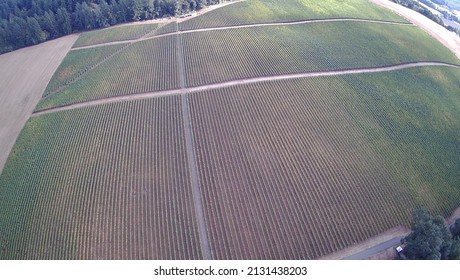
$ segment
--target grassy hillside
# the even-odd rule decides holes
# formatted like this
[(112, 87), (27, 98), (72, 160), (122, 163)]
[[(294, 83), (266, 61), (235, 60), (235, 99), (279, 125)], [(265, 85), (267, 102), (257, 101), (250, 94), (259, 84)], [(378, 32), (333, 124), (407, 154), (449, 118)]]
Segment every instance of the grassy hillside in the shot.
[(210, 12), (202, 16), (190, 19), (180, 24), (180, 30), (186, 30), (213, 27), (259, 23), (280, 22), (287, 22), (311, 19), (334, 18), (358, 18), (382, 20), (401, 22), (406, 22), (406, 20), (396, 14), (375, 5), (370, 4), (368, 0), (324, 0), (320, 1), (314, 0), (292, 0), (288, 1), (272, 0), (246, 0)]
[[(158, 97), (107, 103), (31, 117), (19, 138), (0, 177), (0, 259), (201, 259), (206, 257), (208, 245), (213, 259), (314, 259), (350, 246), (399, 225), (408, 225), (411, 212), (422, 205), (435, 214), (449, 215), (460, 203), (460, 68), (430, 66), (388, 72), (290, 79), (238, 85), (238, 79), (299, 73), (364, 68), (422, 61), (437, 61), (460, 64), (459, 60), (446, 48), (415, 26), (364, 22), (323, 22), (284, 26), (255, 27), (171, 34), (134, 43), (72, 51), (55, 74), (36, 111), (87, 101), (126, 96), (135, 93), (154, 92), (233, 81), (234, 85), (184, 91), (180, 96)], [(340, 1), (286, 0), (246, 0), (183, 22), (181, 29), (258, 22), (290, 21), (309, 18), (354, 17), (402, 21), (398, 16), (361, 0)], [(131, 26), (102, 30), (82, 37), (81, 44), (118, 40), (123, 36), (146, 37), (177, 31), (178, 24), (173, 23), (149, 30)], [(119, 34), (113, 30), (130, 31), (134, 34)]]

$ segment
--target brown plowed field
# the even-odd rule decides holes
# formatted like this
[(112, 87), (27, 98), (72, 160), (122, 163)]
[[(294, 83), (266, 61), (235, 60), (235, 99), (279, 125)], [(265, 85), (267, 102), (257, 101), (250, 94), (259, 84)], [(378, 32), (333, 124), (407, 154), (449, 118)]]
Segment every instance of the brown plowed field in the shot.
[(65, 37), (31, 47), (26, 48), (9, 53), (0, 55), (0, 129), (0, 174), (3, 169), (4, 165), (13, 146), (20, 132), (39, 101), (50, 79), (79, 35), (70, 35)]

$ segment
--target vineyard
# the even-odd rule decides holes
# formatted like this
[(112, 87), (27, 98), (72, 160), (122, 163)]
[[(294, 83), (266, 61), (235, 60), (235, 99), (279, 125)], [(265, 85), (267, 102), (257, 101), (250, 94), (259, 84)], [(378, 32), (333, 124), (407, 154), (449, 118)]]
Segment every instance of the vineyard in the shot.
[(407, 22), (401, 17), (389, 11), (375, 5), (370, 5), (368, 1), (364, 0), (349, 0), (345, 1), (329, 0), (318, 1), (314, 0), (293, 0), (289, 1), (269, 0), (245, 0), (207, 13), (202, 16), (193, 18), (180, 24), (180, 30), (187, 30), (214, 27), (239, 25), (259, 23), (284, 22), (291, 22), (312, 19), (335, 18), (360, 18), (391, 21), (398, 22)]
[[(150, 39), (123, 46), (109, 46), (72, 51), (50, 83), (43, 99), (35, 110), (39, 110), (86, 101), (122, 95), (175, 89), (179, 87), (177, 63), (177, 35), (180, 39), (184, 52), (186, 86), (191, 87), (248, 78), (308, 72), (383, 66), (416, 61), (438, 61), (452, 63), (457, 63), (458, 59), (446, 49), (423, 32), (413, 26), (399, 25), (387, 25), (383, 29), (381, 24), (357, 22), (325, 22), (288, 26), (246, 28), (182, 34)], [(422, 40), (427, 42), (422, 45), (416, 43)], [(107, 58), (99, 61), (105, 55), (111, 55)], [(433, 47), (439, 51), (433, 52)]]
[[(234, 87), (194, 94), (191, 98), (192, 122), (194, 126), (197, 160), (213, 253), (216, 259), (296, 259), (315, 258), (344, 248), (400, 224), (408, 224), (411, 210), (424, 204), (439, 214), (448, 215), (457, 206), (460, 199), (459, 157), (460, 99), (457, 93), (460, 79), (460, 71), (428, 70), (422, 69), (394, 73), (295, 80)], [(440, 126), (448, 116), (452, 122)], [(416, 118), (418, 126), (409, 127)], [(426, 111), (435, 112), (424, 118)]]
[(120, 44), (118, 45), (85, 49), (72, 51), (68, 53), (64, 60), (56, 71), (48, 85), (43, 96), (45, 97), (62, 87), (74, 81), (80, 77), (100, 63), (114, 55), (123, 48), (127, 44)]
[(183, 133), (180, 98), (175, 97), (112, 104), (71, 111), (60, 114), (52, 114), (30, 120), (15, 147), (0, 180), (1, 191), (0, 202), (0, 245), (9, 249), (0, 251), (0, 259), (194, 259), (201, 258), (191, 194)]
[(150, 92), (178, 88), (179, 85), (177, 69), (176, 36), (168, 36), (161, 38), (137, 42), (128, 46), (115, 56), (109, 59), (100, 65), (71, 85), (44, 99), (38, 105), (36, 110), (40, 110), (57, 106), (66, 105), (82, 101), (90, 100), (141, 92)]
[(177, 32), (178, 30), (178, 26), (177, 22), (169, 22), (171, 23), (163, 24), (158, 28), (152, 32), (144, 36), (147, 38), (165, 34)]
[[(458, 59), (445, 47), (414, 26), (398, 25), (385, 25), (373, 23), (352, 22), (304, 24), (291, 26), (264, 27), (235, 29), (183, 34), (183, 39), (187, 79), (187, 86), (196, 86), (246, 78), (306, 72), (382, 66), (417, 61), (438, 61), (454, 63), (458, 63)], [(420, 40), (427, 44), (419, 44)]]
[[(422, 205), (439, 214), (449, 215), (460, 199), (459, 157), (460, 99), (458, 93), (460, 70), (441, 67), (426, 67), (394, 72), (297, 79), (230, 87), (189, 94), (190, 116), (199, 183), (212, 257), (216, 259), (314, 259), (339, 250), (401, 224), (408, 224), (411, 210)], [(72, 110), (31, 118), (18, 141), (0, 178), (0, 197), (1, 246), (0, 259), (191, 259), (202, 258), (192, 195), (183, 124), (182, 98), (176, 96), (115, 103)]]
[[(426, 33), (394, 14), (370, 4), (367, 0), (289, 0), (248, 0), (228, 5), (182, 22), (130, 25), (83, 33), (75, 45), (89, 47), (70, 51), (54, 75), (17, 141), (0, 176), (0, 259), (316, 259), (356, 244), (397, 226), (409, 224), (412, 210), (424, 206), (434, 214), (449, 216), (460, 204), (460, 66), (422, 63), (434, 61), (460, 65), (456, 56)], [(256, 26), (215, 30), (194, 30), (190, 29), (253, 23), (294, 21), (315, 18), (368, 18), (394, 22), (316, 22), (271, 26)], [(132, 41), (92, 47), (93, 44), (139, 39)], [(302, 78), (285, 75), (300, 73), (317, 74)], [(396, 65), (413, 62), (409, 70)]]
[(138, 25), (129, 25), (117, 26), (104, 29), (100, 30), (96, 30), (82, 33), (74, 45), (74, 48), (112, 42), (130, 40), (137, 39), (155, 31), (160, 26), (157, 24), (140, 24)]

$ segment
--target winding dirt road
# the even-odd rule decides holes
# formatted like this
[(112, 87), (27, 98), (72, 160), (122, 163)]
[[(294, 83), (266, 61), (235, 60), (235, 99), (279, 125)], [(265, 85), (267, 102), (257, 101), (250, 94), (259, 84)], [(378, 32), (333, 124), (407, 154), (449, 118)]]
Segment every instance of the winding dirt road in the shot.
[(348, 18), (331, 18), (327, 19), (318, 19), (298, 21), (288, 22), (265, 23), (255, 24), (237, 25), (233, 26), (217, 27), (178, 31), (159, 35), (150, 37), (142, 37), (138, 39), (111, 42), (92, 45), (82, 47), (72, 48), (72, 50), (78, 50), (99, 47), (114, 45), (119, 44), (134, 43), (147, 40), (164, 37), (171, 36), (178, 34), (182, 34), (203, 32), (224, 30), (237, 29), (259, 27), (284, 26), (295, 25), (308, 24), (330, 22), (356, 22), (375, 23), (379, 24), (402, 25), (414, 25), (411, 23), (405, 23), (389, 21), (377, 20), (364, 19)]
[(94, 100), (58, 107), (47, 109), (33, 113), (31, 117), (36, 117), (47, 114), (57, 112), (80, 108), (130, 100), (135, 100), (184, 94), (234, 86), (250, 84), (262, 82), (283, 80), (303, 78), (335, 76), (352, 74), (373, 73), (388, 72), (417, 67), (434, 66), (452, 67), (460, 69), (459, 65), (450, 64), (438, 62), (413, 62), (415, 63), (410, 63), (379, 67), (328, 71), (310, 72), (284, 75), (259, 77), (232, 81), (195, 87), (176, 89), (164, 91), (139, 93)]
[[(74, 48), (71, 50), (79, 50), (92, 48), (122, 44), (130, 45), (134, 43), (169, 36), (174, 36), (178, 34), (182, 34), (204, 32), (224, 30), (247, 28), (278, 26), (284, 26), (308, 24), (330, 22), (360, 22), (381, 24), (400, 25), (414, 25), (411, 23), (405, 23), (389, 21), (364, 19), (348, 18), (331, 18), (327, 19), (318, 19), (288, 22), (265, 23), (257, 24), (238, 25), (234, 26), (218, 27), (207, 28), (173, 32), (150, 37), (146, 36), (145, 35), (137, 39), (129, 40), (117, 41), (86, 46)], [(61, 90), (70, 86), (88, 74), (109, 59), (123, 50), (122, 48), (118, 52), (113, 54), (109, 57), (94, 66), (83, 75), (77, 78), (71, 82), (57, 89), (47, 96), (50, 96), (58, 92)]]

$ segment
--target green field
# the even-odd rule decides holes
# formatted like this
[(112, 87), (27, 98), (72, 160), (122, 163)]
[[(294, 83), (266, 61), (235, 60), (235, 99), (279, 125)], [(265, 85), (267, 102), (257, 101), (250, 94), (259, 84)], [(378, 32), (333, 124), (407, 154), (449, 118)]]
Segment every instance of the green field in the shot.
[[(460, 201), (460, 158), (457, 150), (460, 145), (460, 70), (443, 67), (423, 67), (392, 72), (297, 79), (236, 86), (189, 94), (190, 116), (198, 176), (212, 255), (216, 259), (314, 259), (339, 250), (401, 224), (408, 225), (411, 211), (420, 206), (428, 207), (435, 214), (449, 215)], [(2, 259), (202, 259), (192, 201), (183, 125), (182, 100), (178, 97), (162, 97), (78, 109), (31, 118), (18, 141), (0, 178), (0, 220)]]
[(288, 1), (272, 0), (247, 0), (241, 2), (232, 4), (186, 21), (180, 24), (180, 30), (187, 30), (214, 27), (239, 25), (259, 23), (284, 22), (298, 21), (312, 19), (335, 18), (355, 18), (370, 19), (400, 22), (408, 22), (396, 14), (375, 5), (371, 4), (366, 0), (324, 0), (320, 1), (314, 0), (292, 0)]
[[(0, 259), (236, 259), (317, 259), (368, 239), (397, 226), (409, 226), (411, 212), (421, 206), (445, 217), (460, 205), (460, 69), (448, 66), (426, 66), (388, 72), (280, 79), (274, 76), (390, 66), (414, 62), (435, 61), (460, 65), (458, 58), (433, 38), (413, 25), (364, 22), (330, 22), (196, 31), (171, 34), (179, 30), (260, 22), (277, 22), (330, 17), (364, 18), (404, 22), (401, 18), (364, 0), (278, 0), (247, 0), (177, 23), (115, 27), (82, 34), (78, 44), (87, 45), (144, 37), (140, 41), (71, 51), (56, 72), (35, 111), (44, 114), (31, 116), (18, 139), (0, 176)], [(266, 77), (262, 82), (240, 80)], [(58, 108), (77, 103), (81, 108)], [(98, 100), (97, 105), (82, 102)], [(64, 111), (42, 112), (54, 108)], [(164, 96), (168, 90), (177, 95)]]
[(364, 93), (362, 99), (353, 105), (357, 107), (367, 106), (366, 116), (370, 121), (363, 121), (365, 118), (355, 118), (357, 124), (367, 131), (367, 139), (374, 144), (374, 149), (387, 158), (387, 165), (391, 168), (395, 178), (399, 178), (403, 186), (411, 190), (411, 197), (415, 199), (417, 207), (427, 207), (440, 214), (446, 216), (450, 215), (453, 209), (459, 206), (458, 192), (460, 187), (460, 179), (459, 175), (460, 165), (459, 149), (460, 145), (460, 97), (458, 93), (458, 89), (460, 82), (460, 70), (431, 67), (384, 74), (358, 76), (352, 84), (355, 91)]
[(460, 85), (460, 70), (441, 68), (423, 68), (387, 73), (351, 75), (336, 77), (301, 79), (231, 87), (194, 94), (190, 98), (198, 167), (205, 208), (210, 229), (210, 239), (216, 259), (304, 259), (317, 258), (376, 235), (398, 225), (409, 225), (411, 212), (418, 207), (427, 207), (434, 213), (448, 216), (460, 203), (460, 155), (460, 97), (457, 90)]
[[(425, 33), (414, 26), (386, 25), (375, 23), (351, 22), (330, 22), (285, 26), (249, 28), (224, 30), (184, 34), (183, 40), (187, 78), (187, 86), (195, 86), (239, 79), (286, 74), (343, 69), (374, 67), (418, 61), (437, 61), (460, 64), (459, 60), (446, 48)], [(418, 44), (421, 40), (425, 44)]]
[[(436, 61), (460, 64), (459, 60), (445, 47), (414, 26), (406, 25), (391, 25), (376, 23), (352, 22), (325, 22), (285, 26), (246, 28), (192, 33), (175, 35), (138, 42), (128, 47), (82, 77), (76, 82), (45, 99), (36, 108), (40, 110), (85, 101), (128, 94), (165, 90), (178, 88), (177, 45), (177, 36), (181, 36), (185, 65), (186, 87), (192, 87), (240, 79), (319, 71), (374, 67), (418, 61)], [(422, 40), (425, 44), (417, 44)], [(57, 71), (56, 76), (62, 75)]]
[(128, 44), (119, 44), (117, 45), (70, 51), (54, 74), (45, 91), (43, 96), (45, 97), (51, 93), (59, 89), (60, 87), (65, 86), (85, 74), (98, 64), (116, 53)]
[(135, 93), (156, 91), (179, 88), (179, 80), (177, 69), (176, 36), (166, 37), (138, 42), (131, 45), (90, 72), (73, 84), (50, 96), (42, 100), (38, 105), (36, 110), (40, 110), (57, 106), (66, 105), (89, 100), (98, 99)]
[(130, 25), (116, 26), (104, 29), (91, 31), (82, 33), (74, 44), (74, 48), (118, 41), (123, 41), (137, 39), (150, 33), (153, 32), (160, 27), (158, 24), (139, 24), (137, 25)]
[(172, 97), (104, 105), (59, 113), (30, 119), (19, 139), (0, 178), (0, 259), (201, 259), (190, 186), (183, 133), (180, 98)]

